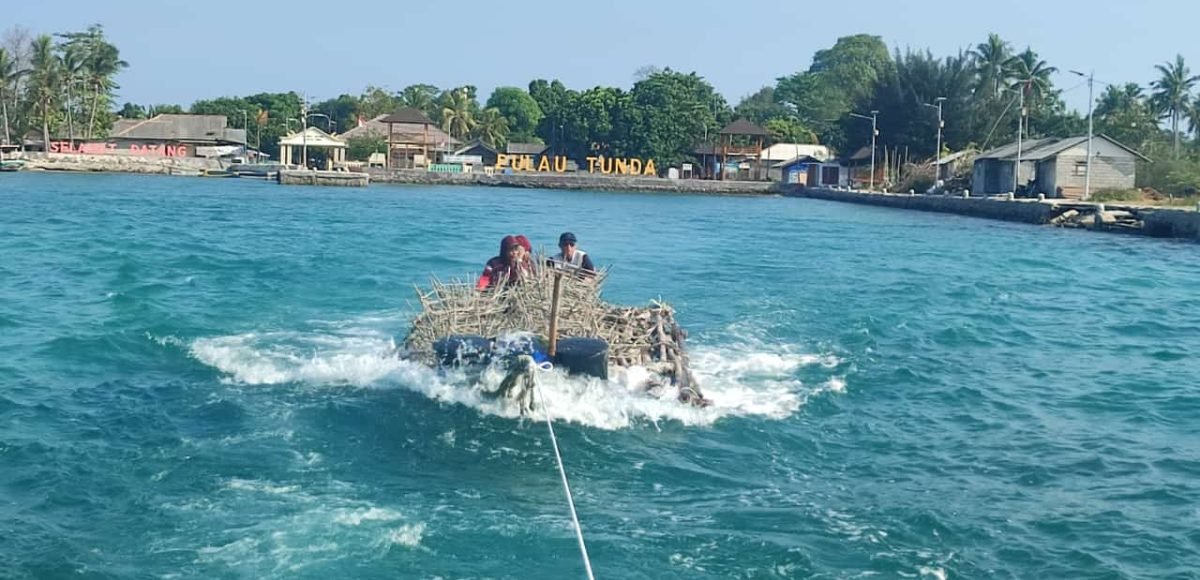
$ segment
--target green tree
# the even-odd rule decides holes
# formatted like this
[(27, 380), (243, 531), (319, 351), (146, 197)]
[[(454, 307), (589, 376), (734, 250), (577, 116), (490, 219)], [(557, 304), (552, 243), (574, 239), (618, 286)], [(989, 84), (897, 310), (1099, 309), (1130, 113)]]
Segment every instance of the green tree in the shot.
[[(105, 38), (102, 25), (94, 24), (83, 32), (67, 33), (58, 35), (65, 39), (64, 48), (77, 53), (81, 66), (79, 71), (81, 84), (90, 92), (90, 110), (86, 135), (90, 139), (94, 134), (105, 131), (111, 120), (107, 114), (113, 91), (119, 87), (115, 80), (117, 74), (130, 65), (120, 58), (119, 49)], [(98, 121), (98, 115), (102, 108), (106, 116)]]
[(334, 132), (344, 132), (357, 126), (357, 120), (361, 112), (360, 108), (361, 104), (359, 98), (352, 95), (342, 94), (335, 98), (318, 103), (312, 108), (313, 112), (324, 114), (332, 119)]
[(40, 119), (42, 131), (43, 146), (48, 148), (50, 141), (51, 110), (56, 96), (60, 92), (61, 80), (59, 69), (59, 63), (55, 55), (53, 42), (50, 36), (42, 35), (32, 40), (31, 51), (31, 70), (28, 88), (34, 101), (40, 110)]
[(1041, 60), (1033, 49), (1027, 48), (1024, 51), (1010, 58), (1008, 64), (1012, 90), (1025, 90), (1026, 106), (1037, 106), (1046, 100), (1053, 90), (1053, 84), (1050, 78), (1058, 69)]
[(1127, 83), (1119, 86), (1108, 85), (1098, 99), (1093, 112), (1096, 132), (1105, 134), (1130, 147), (1143, 152), (1160, 133), (1156, 118), (1148, 103), (1142, 87), (1135, 83)]
[(511, 140), (518, 142), (528, 142), (534, 139), (540, 122), (544, 114), (537, 102), (529, 93), (518, 87), (498, 87), (493, 92), (485, 105), (485, 109), (494, 109), (506, 120)]
[(148, 117), (152, 117), (161, 114), (184, 114), (188, 111), (183, 107), (176, 104), (160, 104), (156, 105), (150, 105), (147, 110)]
[(286, 93), (261, 93), (245, 97), (224, 97), (215, 99), (196, 101), (190, 108), (191, 114), (223, 115), (230, 127), (240, 127), (252, 119), (257, 123), (260, 114), (265, 113), (263, 119), (271, 121), (260, 126), (257, 131), (260, 150), (272, 156), (278, 156), (278, 142), (281, 137), (289, 133), (289, 126), (293, 130), (300, 129), (301, 103), (300, 96), (293, 92)]
[(386, 90), (376, 86), (372, 85), (367, 87), (359, 98), (359, 108), (364, 117), (371, 119), (381, 115), (390, 114), (402, 106), (399, 98)]
[(369, 160), (369, 156), (373, 153), (386, 151), (387, 145), (387, 141), (386, 137), (380, 134), (366, 134), (368, 135), (357, 137), (352, 137), (347, 140), (347, 156), (349, 160), (364, 161)]
[(784, 117), (776, 117), (766, 121), (763, 127), (768, 133), (772, 142), (777, 143), (815, 144), (819, 142), (816, 134), (796, 119)]
[(717, 122), (711, 103), (717, 102), (721, 108), (725, 107), (724, 101), (713, 89), (711, 85), (696, 73), (680, 73), (667, 68), (634, 84), (629, 96), (629, 152), (640, 157), (651, 158), (664, 165), (676, 164), (690, 157), (692, 147), (701, 140), (707, 127), (714, 127)]
[(446, 92), (441, 98), (441, 129), (456, 139), (462, 139), (470, 135), (476, 124), (476, 117), (474, 109), (478, 107), (472, 97), (468, 87), (460, 87)]
[(66, 90), (65, 109), (68, 128), (68, 139), (73, 142), (76, 136), (74, 121), (75, 89), (83, 83), (86, 72), (86, 66), (85, 57), (80, 46), (71, 44), (66, 44), (60, 47), (59, 62), (58, 66), (62, 77), (63, 86)]
[[(972, 91), (976, 83), (975, 69), (970, 56), (964, 53), (937, 59), (928, 51), (909, 51), (902, 53), (897, 51), (894, 57), (895, 69), (878, 87), (875, 98), (868, 108), (878, 111), (879, 144), (909, 151), (917, 158), (935, 156), (938, 130), (938, 114), (934, 107), (940, 97), (945, 129), (942, 134), (944, 147), (954, 149), (975, 141), (975, 135), (980, 125), (975, 119), (976, 112), (972, 108)], [(855, 118), (843, 122), (844, 130), (855, 146), (870, 143), (870, 122)]]
[(590, 155), (619, 156), (628, 152), (630, 131), (629, 124), (631, 109), (630, 95), (619, 89), (610, 87), (596, 87), (579, 93), (570, 91), (567, 108), (563, 118), (563, 140), (560, 151), (577, 159)]
[(11, 144), (11, 133), (8, 103), (18, 88), (21, 77), (26, 73), (19, 68), (17, 60), (7, 48), (0, 46), (0, 109), (2, 113), (4, 129), (4, 144)]
[(734, 109), (735, 116), (744, 118), (758, 125), (764, 125), (773, 119), (785, 119), (791, 115), (791, 111), (783, 104), (776, 99), (775, 87), (767, 86), (754, 93), (743, 98)]
[(565, 130), (572, 100), (579, 94), (574, 91), (568, 90), (559, 80), (547, 81), (540, 78), (530, 82), (529, 93), (543, 112), (543, 116), (537, 125), (536, 134), (555, 151), (562, 152), (565, 138)]
[(1192, 95), (1192, 91), (1200, 76), (1192, 75), (1182, 56), (1178, 54), (1174, 61), (1155, 66), (1161, 76), (1151, 84), (1154, 91), (1150, 100), (1156, 112), (1170, 119), (1170, 123), (1173, 140), (1173, 157), (1179, 159), (1180, 138), (1179, 125), (1185, 114)]
[(122, 119), (146, 119), (146, 109), (140, 105), (135, 104), (127, 101), (117, 113), (117, 116)]
[(472, 131), (472, 136), (498, 147), (503, 147), (507, 142), (509, 131), (508, 119), (495, 107), (485, 108), (478, 118)]
[(1009, 61), (1012, 57), (1011, 46), (997, 34), (993, 33), (988, 35), (987, 41), (977, 45), (971, 50), (970, 55), (973, 60), (977, 76), (976, 89), (977, 93), (991, 99), (999, 98), (1004, 88), (1008, 87), (1011, 79), (1011, 70), (1008, 65)]
[(839, 122), (851, 112), (862, 112), (874, 98), (878, 87), (893, 74), (894, 66), (887, 48), (880, 37), (861, 34), (839, 38), (833, 47), (816, 52), (809, 70), (778, 79), (775, 95), (779, 101), (792, 107), (802, 122), (818, 131), (822, 141), (840, 148), (847, 141)]
[(428, 84), (416, 84), (407, 86), (399, 93), (397, 101), (398, 106), (415, 108), (436, 121), (440, 118), (442, 107), (438, 100), (440, 91), (436, 86)]

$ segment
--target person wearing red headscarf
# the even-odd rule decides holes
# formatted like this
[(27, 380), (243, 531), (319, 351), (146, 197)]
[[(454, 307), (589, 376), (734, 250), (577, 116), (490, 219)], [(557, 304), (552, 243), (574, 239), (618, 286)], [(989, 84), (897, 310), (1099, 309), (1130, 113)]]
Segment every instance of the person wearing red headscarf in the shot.
[(531, 245), (527, 238), (523, 235), (517, 236), (508, 235), (502, 239), (500, 247), (500, 254), (490, 259), (486, 264), (483, 272), (477, 281), (476, 289), (481, 290), (515, 282), (532, 269), (532, 265), (530, 257)]

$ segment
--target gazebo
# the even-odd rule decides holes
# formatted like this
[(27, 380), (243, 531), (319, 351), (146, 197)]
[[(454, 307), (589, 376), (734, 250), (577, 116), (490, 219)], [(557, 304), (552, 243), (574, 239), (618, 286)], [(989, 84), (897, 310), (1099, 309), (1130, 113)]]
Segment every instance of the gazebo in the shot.
[(762, 171), (762, 164), (760, 158), (760, 153), (764, 147), (764, 140), (768, 135), (767, 131), (743, 118), (730, 123), (719, 132), (718, 143), (713, 152), (721, 155), (721, 163), (720, 180), (728, 180), (728, 160), (731, 155), (744, 161), (749, 158), (753, 158), (758, 179), (765, 179), (766, 175)]
[[(415, 155), (419, 149), (425, 164), (429, 163), (429, 152), (431, 143), (436, 145), (439, 129), (431, 119), (418, 109), (407, 107), (398, 110), (391, 114), (384, 117), (378, 121), (387, 125), (388, 150), (387, 161), (389, 167), (397, 166), (410, 168), (416, 165)], [(419, 128), (416, 134), (397, 141), (395, 128), (397, 124), (411, 128)], [(401, 158), (396, 161), (395, 157)]]
[(308, 127), (302, 131), (290, 134), (282, 138), (279, 143), (280, 149), (280, 160), (285, 166), (290, 165), (299, 157), (302, 162), (306, 161), (306, 148), (314, 148), (330, 150), (326, 160), (326, 169), (331, 169), (334, 164), (345, 162), (347, 143), (342, 139), (327, 133), (315, 127)]

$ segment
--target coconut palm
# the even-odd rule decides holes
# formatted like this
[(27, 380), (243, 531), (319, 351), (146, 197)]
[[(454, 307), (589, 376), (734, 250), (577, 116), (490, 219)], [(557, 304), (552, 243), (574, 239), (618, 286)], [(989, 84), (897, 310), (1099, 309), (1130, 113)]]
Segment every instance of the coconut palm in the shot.
[(66, 97), (65, 106), (68, 128), (68, 139), (73, 142), (76, 136), (74, 124), (75, 87), (82, 82), (86, 64), (82, 50), (78, 45), (69, 44), (64, 46), (58, 62), (59, 70), (61, 74), (61, 80), (66, 90)]
[(1160, 78), (1150, 84), (1154, 90), (1151, 99), (1151, 104), (1160, 116), (1171, 118), (1171, 130), (1174, 136), (1174, 156), (1178, 159), (1180, 144), (1179, 125), (1191, 100), (1191, 91), (1200, 77), (1191, 75), (1190, 71), (1181, 55), (1177, 55), (1175, 61), (1157, 65), (1156, 70), (1161, 74)]
[(17, 61), (7, 48), (0, 47), (0, 112), (2, 112), (4, 129), (4, 144), (11, 144), (11, 134), (8, 103), (16, 91), (20, 79), (26, 72), (19, 69)]
[(1011, 57), (1006, 61), (1010, 76), (1010, 88), (1014, 90), (1024, 89), (1027, 102), (1040, 103), (1050, 94), (1052, 87), (1051, 75), (1058, 72), (1058, 68), (1050, 66), (1028, 47), (1025, 51)]
[(59, 68), (59, 62), (54, 52), (54, 47), (51, 37), (47, 35), (41, 35), (32, 41), (31, 45), (29, 90), (41, 113), (43, 146), (48, 148), (50, 140), (50, 113), (55, 97), (60, 91), (61, 82)]
[(1010, 45), (997, 34), (993, 33), (988, 36), (987, 41), (979, 44), (969, 52), (975, 64), (978, 84), (977, 90), (993, 98), (998, 97), (1003, 89), (1007, 86), (1011, 74), (1007, 64), (1012, 55)]
[(115, 75), (123, 69), (129, 66), (127, 62), (120, 59), (119, 52), (115, 46), (105, 41), (101, 35), (93, 42), (87, 57), (86, 65), (87, 69), (87, 80), (89, 87), (92, 91), (92, 100), (87, 135), (88, 139), (92, 137), (96, 122), (96, 116), (102, 94), (106, 95), (114, 89), (119, 88), (114, 79)]
[(487, 142), (497, 147), (502, 147), (505, 145), (509, 131), (508, 121), (506, 117), (502, 115), (498, 109), (493, 106), (484, 110), (480, 116), (473, 132), (474, 136)]
[(470, 134), (476, 123), (472, 113), (469, 95), (465, 89), (461, 88), (449, 92), (444, 101), (442, 111), (442, 129), (455, 138), (462, 138)]

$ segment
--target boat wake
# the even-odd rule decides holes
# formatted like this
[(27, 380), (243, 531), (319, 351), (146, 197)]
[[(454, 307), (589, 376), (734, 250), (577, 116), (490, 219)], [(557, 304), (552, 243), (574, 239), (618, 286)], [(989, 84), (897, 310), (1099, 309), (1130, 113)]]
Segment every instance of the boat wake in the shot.
[[(641, 367), (611, 368), (609, 380), (567, 376), (558, 370), (538, 371), (538, 405), (545, 404), (554, 419), (612, 430), (638, 424), (677, 421), (685, 425), (710, 425), (723, 418), (758, 416), (778, 420), (792, 416), (814, 395), (845, 390), (844, 363), (832, 354), (809, 354), (791, 345), (771, 343), (751, 337), (740, 336), (731, 343), (708, 345), (697, 339), (691, 353), (693, 373), (712, 405), (702, 408), (679, 404), (672, 389), (655, 396), (641, 389), (651, 372)], [(247, 385), (301, 385), (309, 387), (406, 388), (440, 402), (464, 405), (490, 415), (512, 418), (521, 416), (515, 401), (490, 397), (485, 391), (494, 391), (503, 378), (503, 372), (491, 368), (476, 380), (459, 371), (440, 371), (396, 357), (396, 344), (390, 333), (351, 324), (337, 324), (306, 331), (256, 333), (200, 338), (185, 343), (191, 357), (219, 372), (222, 382)]]

